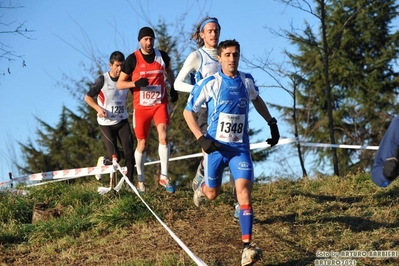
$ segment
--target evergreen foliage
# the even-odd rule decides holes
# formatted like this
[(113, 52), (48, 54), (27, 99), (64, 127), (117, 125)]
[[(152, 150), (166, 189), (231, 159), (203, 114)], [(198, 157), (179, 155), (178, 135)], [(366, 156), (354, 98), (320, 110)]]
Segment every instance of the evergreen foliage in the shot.
[[(298, 54), (287, 53), (294, 67), (300, 70), (302, 79), (296, 94), (297, 104), (296, 117), (300, 122), (298, 127), (300, 139), (313, 142), (330, 143), (329, 128), (328, 103), (332, 106), (333, 131), (336, 142), (351, 145), (378, 145), (386, 129), (399, 106), (397, 99), (399, 86), (398, 71), (395, 65), (398, 61), (399, 31), (390, 31), (393, 18), (398, 17), (398, 7), (394, 1), (346, 0), (342, 1), (315, 1), (316, 8), (312, 11), (314, 16), (320, 19), (316, 30), (307, 22), (303, 33), (286, 32), (287, 36), (298, 49)], [(366, 169), (372, 165), (373, 153), (369, 151), (361, 151), (350, 149), (337, 149), (341, 175), (361, 168)], [(331, 149), (318, 149), (317, 154), (319, 161), (330, 160), (332, 156)], [(284, 114), (289, 122), (294, 123), (288, 115), (292, 115), (292, 109), (285, 109)], [(329, 85), (324, 75), (327, 66)], [(326, 32), (324, 41), (322, 29), (324, 23)], [(325, 13), (325, 20), (321, 20), (323, 8)], [(330, 88), (330, 100), (325, 88)], [(329, 59), (326, 65), (325, 55)]]

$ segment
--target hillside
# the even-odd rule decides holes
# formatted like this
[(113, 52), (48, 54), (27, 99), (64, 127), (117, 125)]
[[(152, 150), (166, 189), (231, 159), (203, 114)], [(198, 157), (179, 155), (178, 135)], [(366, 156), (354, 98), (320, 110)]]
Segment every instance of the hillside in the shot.
[[(30, 195), (26, 197), (0, 194), (0, 265), (7, 265), (166, 265), (196, 265), (168, 233), (136, 195), (123, 189), (119, 194), (110, 192), (104, 196), (97, 194), (97, 188), (106, 184), (105, 180), (101, 183), (91, 178), (83, 182), (68, 184), (55, 183), (30, 189)], [(399, 265), (399, 254), (398, 187), (397, 182), (387, 189), (380, 189), (371, 182), (369, 174), (360, 173), (342, 178), (334, 177), (325, 177), (309, 181), (295, 181), (282, 180), (267, 184), (257, 184), (254, 189), (253, 202), (255, 215), (254, 232), (254, 241), (264, 252), (264, 260), (255, 265), (315, 265), (316, 255), (330, 256), (338, 254), (350, 256), (346, 262), (358, 265)], [(192, 204), (192, 192), (189, 187), (179, 188), (173, 196), (156, 187), (144, 195), (144, 200), (160, 218), (194, 254), (211, 266), (223, 266), (240, 265), (240, 255), (241, 249), (239, 224), (233, 220), (233, 201), (230, 187), (227, 183), (217, 201), (209, 202), (199, 209)], [(50, 206), (61, 209), (60, 217), (30, 225), (33, 204), (46, 201)], [(370, 253), (370, 251), (394, 251), (390, 253)], [(371, 257), (385, 255), (391, 258)]]

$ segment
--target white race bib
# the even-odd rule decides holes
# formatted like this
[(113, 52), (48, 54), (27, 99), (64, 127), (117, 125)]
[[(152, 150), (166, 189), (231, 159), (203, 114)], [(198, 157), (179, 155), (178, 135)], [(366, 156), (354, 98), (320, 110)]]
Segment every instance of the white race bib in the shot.
[(245, 118), (245, 114), (234, 114), (220, 113), (219, 116), (218, 125), (216, 135), (216, 140), (225, 142), (229, 142), (242, 143), (243, 141), (244, 128)]
[(145, 87), (140, 87), (140, 105), (145, 106), (150, 106), (161, 103), (161, 86), (159, 85), (149, 85)]

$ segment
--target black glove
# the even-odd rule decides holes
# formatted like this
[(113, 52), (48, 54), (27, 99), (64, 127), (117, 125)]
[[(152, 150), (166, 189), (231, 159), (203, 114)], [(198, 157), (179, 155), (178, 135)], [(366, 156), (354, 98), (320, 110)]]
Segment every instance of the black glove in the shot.
[(133, 83), (135, 83), (135, 87), (146, 87), (149, 83), (149, 82), (147, 78), (141, 78), (137, 80)]
[(197, 141), (200, 145), (203, 150), (207, 153), (209, 154), (218, 150), (221, 146), (222, 145), (218, 143), (206, 138), (205, 136), (201, 136)]
[(383, 174), (388, 180), (392, 181), (396, 179), (399, 174), (399, 159), (398, 161), (399, 153), (399, 149), (397, 149), (394, 157), (390, 157), (385, 160), (383, 167)]
[(173, 103), (177, 102), (178, 98), (178, 93), (174, 88), (174, 86), (172, 86), (170, 90), (170, 92), (171, 102)]
[(277, 120), (273, 117), (268, 123), (268, 124), (270, 128), (272, 138), (267, 139), (266, 142), (272, 147), (276, 145), (278, 143), (280, 136), (277, 124)]

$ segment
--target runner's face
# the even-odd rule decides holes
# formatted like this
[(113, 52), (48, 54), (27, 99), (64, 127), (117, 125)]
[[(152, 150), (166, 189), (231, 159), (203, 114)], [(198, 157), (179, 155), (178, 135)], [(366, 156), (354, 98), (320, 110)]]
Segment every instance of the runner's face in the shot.
[(144, 54), (151, 54), (153, 51), (154, 43), (155, 39), (149, 36), (144, 36), (140, 41), (141, 50), (143, 53)]
[(237, 74), (238, 65), (239, 65), (240, 54), (236, 46), (231, 46), (224, 49), (222, 50), (221, 55), (217, 57), (220, 63), (221, 63), (222, 71), (225, 75), (233, 77)]
[(115, 78), (119, 77), (121, 70), (121, 69), (123, 62), (119, 61), (114, 61), (114, 63), (109, 63), (110, 71), (110, 76), (114, 78)]
[(217, 23), (213, 22), (210, 22), (205, 25), (202, 32), (201, 31), (200, 36), (204, 41), (204, 43), (206, 48), (216, 48), (217, 46), (219, 41), (220, 31)]

